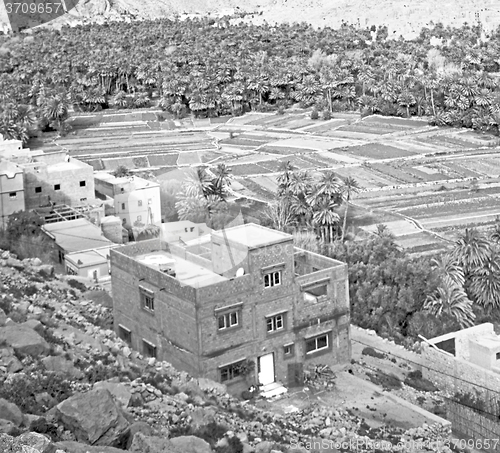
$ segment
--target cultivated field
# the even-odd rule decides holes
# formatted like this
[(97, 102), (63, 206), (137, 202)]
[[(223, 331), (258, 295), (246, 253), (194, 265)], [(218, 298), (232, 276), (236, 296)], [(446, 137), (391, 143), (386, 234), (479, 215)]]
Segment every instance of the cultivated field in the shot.
[(231, 167), (234, 178), (233, 191), (237, 197), (267, 201), (275, 199), (276, 179), (281, 163), (288, 161), (298, 169), (311, 171), (316, 176), (327, 168), (333, 170), (341, 177), (354, 176), (363, 190), (352, 199), (357, 208), (350, 227), (357, 231), (374, 232), (376, 223), (385, 222), (403, 247), (419, 253), (444, 248), (454, 237), (456, 231), (467, 225), (485, 226), (492, 223), (500, 212), (500, 138), (463, 129), (432, 127), (419, 120), (373, 116), (360, 119), (359, 114), (341, 114), (328, 121), (311, 120), (307, 112), (298, 110), (283, 115), (258, 113), (217, 121), (192, 119), (174, 120), (167, 118), (160, 112), (151, 111), (125, 114), (104, 114), (75, 117), (72, 121), (73, 130), (67, 137), (56, 139), (46, 135), (30, 144), (33, 149), (42, 148), (47, 151), (64, 148), (73, 156), (90, 163), (97, 170), (112, 170), (121, 165), (154, 177), (178, 168), (225, 163)]

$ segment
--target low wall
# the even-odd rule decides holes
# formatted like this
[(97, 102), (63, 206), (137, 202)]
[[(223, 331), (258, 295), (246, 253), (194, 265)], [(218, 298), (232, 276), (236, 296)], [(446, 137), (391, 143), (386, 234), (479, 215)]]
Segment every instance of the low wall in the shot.
[(455, 402), (448, 401), (446, 405), (447, 411), (447, 419), (452, 422), (453, 429), (461, 433), (471, 439), (467, 441), (463, 439), (458, 441), (458, 447), (467, 448), (470, 450), (482, 450), (490, 452), (500, 453), (500, 424), (498, 419), (496, 420), (486, 417), (471, 409)]

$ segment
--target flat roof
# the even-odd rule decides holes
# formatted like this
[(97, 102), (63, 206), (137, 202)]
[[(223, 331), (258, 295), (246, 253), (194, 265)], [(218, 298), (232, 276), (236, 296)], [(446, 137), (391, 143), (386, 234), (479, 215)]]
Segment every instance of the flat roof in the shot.
[(162, 250), (161, 250), (134, 256), (137, 261), (154, 268), (158, 270), (158, 266), (162, 261), (166, 264), (172, 263), (176, 274), (175, 279), (188, 286), (195, 287), (202, 287), (229, 280), (222, 276), (201, 265), (184, 259)]
[[(90, 250), (82, 252), (77, 252), (65, 255), (65, 259), (69, 261), (76, 266), (82, 267), (89, 266), (106, 263), (108, 261), (105, 255), (109, 254), (109, 248), (105, 248), (105, 249), (101, 251), (97, 250)], [(80, 260), (81, 264), (77, 262)]]
[(149, 187), (159, 187), (158, 183), (144, 179), (134, 175), (129, 176), (117, 177), (109, 173), (105, 172), (95, 172), (94, 175), (94, 179), (103, 181), (108, 183), (112, 185), (122, 185), (129, 184), (133, 185), (133, 190), (143, 189)]
[(108, 239), (102, 234), (101, 229), (86, 219), (78, 219), (42, 225), (42, 229), (54, 237), (56, 244), (68, 253), (101, 248), (107, 245), (113, 245), (114, 243)]
[(493, 336), (481, 337), (469, 340), (471, 341), (486, 347), (490, 349), (498, 348), (500, 345), (500, 337), (491, 335)]
[(265, 246), (292, 240), (292, 235), (264, 227), (256, 224), (250, 223), (226, 229), (215, 231), (211, 234), (219, 238), (226, 239), (230, 241), (244, 245), (250, 248)]

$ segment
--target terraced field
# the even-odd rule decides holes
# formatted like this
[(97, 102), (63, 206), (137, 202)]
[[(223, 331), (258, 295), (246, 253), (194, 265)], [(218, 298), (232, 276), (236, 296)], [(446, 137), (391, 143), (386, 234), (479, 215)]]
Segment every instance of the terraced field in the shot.
[(297, 110), (283, 115), (256, 113), (234, 118), (174, 120), (160, 111), (147, 110), (142, 112), (101, 114), (72, 118), (73, 131), (62, 139), (47, 134), (29, 144), (30, 148), (51, 151), (64, 148), (73, 156), (90, 163), (97, 170), (113, 170), (120, 165), (152, 175), (162, 175), (176, 168), (187, 168), (199, 165), (214, 165), (223, 162), (230, 166), (235, 179), (234, 196), (265, 201), (275, 199), (276, 177), (282, 163), (288, 161), (298, 169), (309, 170), (315, 175), (327, 169), (333, 170), (341, 177), (353, 176), (363, 189), (355, 198), (359, 216), (353, 218), (353, 227), (370, 231), (382, 219), (394, 233), (403, 247), (419, 253), (446, 247), (458, 229), (466, 225), (488, 225), (500, 214), (500, 138), (484, 134), (477, 134), (470, 130), (432, 127), (420, 120), (372, 116), (361, 119), (357, 113), (338, 114), (328, 121), (310, 119), (309, 112)]

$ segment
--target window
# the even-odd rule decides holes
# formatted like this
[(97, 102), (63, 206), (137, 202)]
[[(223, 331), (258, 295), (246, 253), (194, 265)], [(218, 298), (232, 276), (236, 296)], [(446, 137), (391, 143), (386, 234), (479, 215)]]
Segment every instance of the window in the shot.
[(239, 312), (237, 311), (232, 311), (234, 312), (229, 312), (218, 316), (218, 329), (220, 330), (224, 330), (229, 328), (238, 326), (239, 324)]
[(266, 326), (267, 332), (274, 332), (285, 329), (284, 328), (285, 320), (285, 314), (280, 314), (266, 318)]
[(329, 347), (329, 335), (330, 334), (326, 333), (313, 338), (307, 339), (305, 345), (306, 343), (306, 354), (310, 354), (318, 351), (328, 349)]
[(121, 209), (124, 210), (126, 209), (126, 207), (125, 203), (121, 203)]
[(294, 356), (294, 345), (292, 344), (288, 344), (283, 347), (284, 356), (285, 358), (289, 358)]
[(80, 187), (85, 187), (86, 185), (86, 181), (84, 180), (79, 182)]
[(137, 220), (138, 222), (142, 221), (142, 216), (140, 215), (137, 216)]
[(307, 288), (304, 292), (304, 302), (316, 302), (326, 300), (327, 296), (328, 284), (322, 284), (324, 285), (319, 285)]
[(140, 287), (140, 291), (141, 303), (142, 308), (148, 311), (153, 312), (154, 310), (154, 292), (143, 287)]
[(496, 360), (500, 360), (500, 352), (497, 352), (496, 355)]
[(143, 352), (145, 356), (150, 357), (156, 358), (157, 354), (157, 349), (155, 345), (143, 339)]
[(17, 197), (17, 192), (10, 192), (9, 195), (10, 199), (16, 199)]
[(271, 287), (277, 286), (281, 284), (281, 271), (276, 271), (274, 272), (268, 273), (264, 275), (264, 285), (266, 288)]
[(132, 340), (132, 334), (131, 330), (122, 325), (119, 325), (119, 337), (123, 340), (128, 344), (130, 345)]
[(60, 190), (61, 187), (60, 184), (55, 184), (54, 186), (54, 190), (56, 191)]
[(142, 200), (138, 200), (138, 206), (141, 207), (142, 205)]
[(233, 379), (241, 375), (243, 373), (241, 373), (243, 361), (240, 361), (235, 363), (224, 366), (220, 368), (220, 380), (222, 383)]
[(38, 186), (40, 187), (35, 187), (35, 193), (41, 193), (42, 191), (42, 187)]

